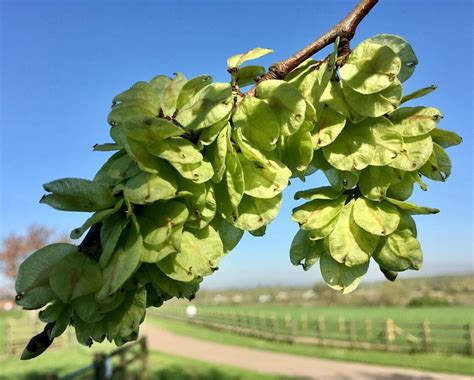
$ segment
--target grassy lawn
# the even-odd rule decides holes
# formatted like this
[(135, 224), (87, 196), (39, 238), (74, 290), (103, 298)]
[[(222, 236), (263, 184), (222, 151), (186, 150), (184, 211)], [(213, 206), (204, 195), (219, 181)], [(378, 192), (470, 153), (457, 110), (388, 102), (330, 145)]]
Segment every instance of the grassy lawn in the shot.
[(412, 368), (441, 372), (468, 374), (474, 374), (474, 359), (471, 357), (458, 355), (436, 354), (432, 353), (426, 354), (414, 354), (358, 350), (354, 350), (334, 348), (266, 341), (261, 339), (238, 335), (221, 331), (217, 332), (204, 327), (192, 325), (186, 323), (149, 317), (148, 321), (168, 330), (181, 334), (207, 340), (236, 345), (257, 348), (265, 350), (289, 353), (330, 359)]
[[(438, 323), (445, 324), (461, 324), (474, 323), (474, 308), (470, 306), (417, 307), (410, 308), (406, 307), (332, 307), (326, 306), (322, 307), (312, 306), (282, 305), (261, 304), (241, 305), (207, 305), (197, 304), (197, 309), (205, 311), (240, 313), (244, 312), (257, 314), (262, 313), (269, 315), (273, 313), (279, 316), (291, 315), (294, 318), (298, 318), (305, 314), (308, 318), (313, 317), (324, 316), (328, 320), (337, 320), (340, 316), (347, 320), (358, 321), (364, 321), (369, 318), (374, 322), (383, 322), (390, 318), (396, 323), (420, 323), (427, 320), (434, 324)], [(189, 303), (178, 302), (173, 305), (167, 305), (163, 307), (164, 312), (167, 308), (182, 310), (184, 316), (184, 309)]]
[[(37, 380), (43, 379), (46, 374), (55, 373), (63, 375), (92, 363), (93, 352), (110, 352), (115, 348), (111, 345), (103, 345), (92, 350), (76, 346), (60, 350), (48, 352), (32, 361), (20, 362), (16, 357), (0, 362), (1, 370), (0, 379)], [(286, 377), (258, 374), (254, 372), (226, 366), (212, 364), (194, 360), (182, 358), (156, 352), (151, 352), (149, 358), (149, 369), (150, 379), (165, 380), (179, 380), (183, 379), (202, 380), (222, 379), (227, 380), (252, 380), (257, 378), (267, 380), (277, 380), (290, 379)]]

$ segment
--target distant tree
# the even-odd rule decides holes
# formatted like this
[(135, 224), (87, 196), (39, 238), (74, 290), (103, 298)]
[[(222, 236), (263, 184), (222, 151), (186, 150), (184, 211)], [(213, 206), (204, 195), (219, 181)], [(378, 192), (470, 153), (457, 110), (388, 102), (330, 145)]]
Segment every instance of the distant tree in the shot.
[(34, 225), (29, 227), (25, 234), (21, 235), (14, 233), (12, 233), (5, 237), (2, 243), (0, 253), (0, 270), (3, 275), (10, 279), (14, 279), (16, 275), (19, 264), (30, 254), (53, 241), (68, 241), (68, 237), (64, 235), (59, 235), (52, 230), (46, 227), (38, 225)]

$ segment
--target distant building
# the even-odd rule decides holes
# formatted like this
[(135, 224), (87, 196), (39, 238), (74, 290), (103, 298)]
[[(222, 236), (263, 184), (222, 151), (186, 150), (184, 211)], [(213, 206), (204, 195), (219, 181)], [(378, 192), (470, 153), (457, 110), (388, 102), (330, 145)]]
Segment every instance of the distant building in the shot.
[(259, 294), (258, 301), (260, 303), (267, 303), (271, 301), (272, 300), (272, 296), (269, 294), (261, 294), (260, 296)]
[(235, 294), (232, 298), (232, 302), (235, 303), (241, 303), (243, 300), (243, 296), (240, 294)]
[(309, 300), (315, 298), (316, 298), (316, 293), (312, 290), (308, 290), (304, 292), (301, 297), (305, 300)]
[(290, 298), (289, 297), (288, 293), (284, 291), (281, 291), (277, 293), (276, 297), (275, 297), (277, 301), (286, 301)]
[(213, 299), (213, 302), (218, 304), (227, 303), (228, 301), (228, 297), (224, 295), (220, 294), (216, 294)]

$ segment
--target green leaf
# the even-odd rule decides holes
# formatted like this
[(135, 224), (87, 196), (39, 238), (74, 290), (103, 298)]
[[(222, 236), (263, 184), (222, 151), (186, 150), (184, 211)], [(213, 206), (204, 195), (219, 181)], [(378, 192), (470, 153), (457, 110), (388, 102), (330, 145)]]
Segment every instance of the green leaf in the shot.
[(96, 298), (98, 301), (102, 300), (122, 287), (123, 284), (128, 280), (138, 267), (140, 258), (145, 250), (141, 236), (134, 226), (130, 226), (128, 231), (121, 236), (117, 244), (113, 255), (108, 264), (103, 270), (103, 283), (102, 287), (97, 293)]
[(244, 193), (245, 189), (244, 175), (241, 163), (237, 154), (232, 149), (226, 157), (226, 166), (227, 170), (225, 175), (226, 179), (227, 190), (231, 205), (235, 210), (240, 203)]
[(265, 101), (252, 97), (246, 97), (238, 106), (232, 118), (235, 128), (241, 129), (243, 134), (253, 146), (265, 151), (273, 150), (280, 134), (280, 126), (279, 121), (270, 107)]
[(189, 164), (202, 162), (203, 158), (201, 152), (197, 149), (195, 145), (188, 140), (180, 137), (173, 138), (170, 138), (158, 143), (152, 143), (147, 148), (150, 153), (171, 163), (176, 163)]
[(373, 235), (386, 236), (390, 234), (397, 229), (400, 221), (400, 216), (397, 207), (388, 202), (376, 202), (368, 200), (363, 197), (359, 197), (355, 202), (353, 208), (353, 217), (358, 226)]
[(418, 215), (427, 214), (434, 214), (439, 213), (439, 210), (434, 208), (425, 207), (414, 204), (416, 203), (399, 201), (399, 200), (387, 197), (386, 200), (391, 203), (398, 207), (398, 208), (407, 212), (411, 215), (415, 215), (420, 214)]
[(452, 131), (449, 131), (438, 128), (435, 128), (430, 132), (433, 142), (439, 145), (444, 148), (446, 148), (460, 144), (463, 141), (461, 137), (456, 133)]
[(431, 85), (431, 86), (420, 89), (402, 97), (400, 104), (402, 104), (411, 100), (419, 98), (429, 94), (437, 89), (437, 86), (433, 85)]
[(175, 175), (170, 167), (163, 161), (160, 164), (158, 175), (143, 172), (128, 180), (125, 185), (124, 192), (124, 196), (131, 202), (135, 204), (145, 204), (152, 203), (158, 200), (162, 200), (174, 198), (176, 196), (177, 184)]
[(15, 289), (17, 294), (20, 295), (33, 289), (42, 286), (49, 286), (49, 281), (50, 273), (62, 258), (72, 253), (77, 252), (78, 248), (74, 245), (62, 243), (55, 243), (43, 247), (26, 258), (19, 266), (15, 284)]
[(361, 172), (359, 178), (359, 187), (362, 195), (368, 199), (375, 201), (382, 201), (386, 196), (389, 188), (391, 184), (393, 173), (393, 169), (389, 167), (385, 166), (369, 166), (362, 171)]
[(257, 47), (246, 52), (241, 54), (237, 54), (231, 57), (227, 61), (227, 65), (228, 69), (238, 68), (247, 61), (257, 59), (263, 56), (274, 52), (270, 49)]
[(228, 120), (226, 119), (225, 119), (203, 130), (202, 131), (199, 136), (198, 145), (198, 146), (201, 150), (203, 146), (207, 146), (213, 143), (217, 138), (222, 129), (226, 128), (230, 128), (230, 124)]
[(236, 79), (238, 87), (243, 87), (257, 83), (257, 78), (266, 73), (266, 69), (262, 66), (258, 66), (252, 65), (250, 66), (243, 67), (238, 70)]
[(307, 230), (314, 230), (322, 228), (328, 224), (337, 217), (343, 209), (346, 198), (343, 196), (339, 198), (327, 200), (325, 199), (316, 199), (306, 203), (294, 209), (292, 213), (292, 219), (300, 225), (300, 228)]
[(345, 294), (347, 294), (355, 290), (359, 284), (362, 276), (366, 273), (369, 265), (369, 261), (363, 264), (350, 267), (348, 267), (334, 260), (329, 253), (325, 252), (321, 255), (320, 262), (320, 268), (322, 276), (328, 286)]
[(256, 96), (260, 99), (265, 100), (277, 118), (281, 129), (281, 134), (285, 136), (291, 135), (297, 132), (304, 121), (306, 107), (306, 103), (303, 97), (295, 87), (285, 81), (279, 80), (267, 80), (259, 83), (256, 88)]
[(140, 106), (147, 109), (151, 112), (157, 112), (159, 107), (159, 96), (148, 83), (142, 82), (137, 82), (129, 89), (119, 94), (113, 98), (112, 103), (112, 108), (114, 109), (122, 107), (133, 106)]
[(100, 183), (88, 180), (75, 178), (63, 178), (47, 183), (43, 185), (45, 190), (51, 193), (42, 197), (39, 203), (44, 203), (59, 210), (68, 211), (82, 211), (86, 212), (97, 211), (113, 206), (116, 202), (110, 190), (105, 186)]
[(348, 104), (357, 114), (369, 117), (378, 117), (393, 111), (399, 106), (402, 96), (402, 87), (399, 81), (395, 80), (392, 85), (379, 92), (371, 94), (365, 95), (358, 92), (345, 85), (342, 88)]
[(432, 140), (429, 134), (426, 135), (410, 137), (405, 137), (402, 148), (396, 158), (388, 164), (390, 166), (394, 168), (406, 171), (414, 171), (419, 169), (426, 163), (433, 151), (433, 145)]
[(111, 177), (109, 171), (112, 166), (118, 161), (129, 163), (131, 162), (130, 158), (127, 155), (126, 151), (122, 149), (111, 156), (102, 166), (98, 171), (95, 176), (93, 180), (94, 182), (98, 182), (107, 187), (113, 187), (120, 181), (115, 178)]
[(292, 172), (283, 164), (277, 161), (268, 160), (268, 164), (266, 165), (259, 162), (247, 160), (242, 154), (238, 154), (244, 176), (244, 193), (256, 198), (272, 198), (279, 194), (288, 186), (288, 182)]
[(158, 246), (170, 238), (173, 232), (177, 229), (181, 228), (187, 220), (189, 213), (187, 208), (184, 204), (177, 201), (170, 200), (164, 203), (158, 202), (155, 203), (142, 208), (137, 214), (137, 219), (140, 226), (140, 232), (142, 236), (144, 245), (145, 244), (152, 247)]
[(311, 200), (321, 199), (324, 200), (331, 200), (338, 199), (342, 195), (342, 191), (335, 190), (331, 187), (317, 187), (319, 188), (308, 189), (310, 190), (299, 191), (295, 193), (294, 198), (296, 200), (302, 199)]
[(129, 156), (125, 154), (124, 156), (118, 157), (112, 162), (108, 168), (107, 173), (108, 176), (116, 180), (122, 181), (131, 177), (139, 173), (140, 170), (135, 162)]
[(230, 128), (231, 127), (227, 126), (221, 130), (216, 140), (211, 144), (207, 147), (205, 155), (206, 159), (211, 163), (214, 173), (212, 178), (213, 182), (220, 182), (225, 174), (226, 166), (226, 158), (228, 147), (228, 133), (230, 133)]
[(105, 143), (103, 144), (95, 144), (93, 147), (93, 151), (101, 151), (105, 152), (112, 151), (119, 151), (121, 148), (118, 144), (114, 143)]
[(343, 129), (346, 123), (346, 118), (342, 115), (331, 108), (326, 106), (314, 126), (314, 128), (311, 132), (314, 150), (320, 148), (330, 144), (335, 140)]
[(209, 181), (214, 175), (214, 171), (212, 166), (207, 160), (203, 159), (202, 161), (196, 163), (184, 164), (176, 162), (170, 162), (173, 167), (185, 178), (190, 180), (196, 183), (203, 183)]
[(388, 115), (389, 118), (404, 137), (418, 136), (427, 134), (435, 128), (442, 116), (439, 110), (435, 108), (419, 107), (401, 107)]
[(100, 305), (96, 302), (94, 294), (89, 294), (76, 298), (73, 302), (73, 307), (74, 311), (80, 318), (82, 320), (88, 323), (95, 323), (103, 319), (105, 315), (101, 313)]
[(389, 270), (398, 272), (410, 269), (420, 270), (423, 261), (422, 252), (418, 241), (409, 229), (401, 229), (403, 230), (398, 230), (382, 240), (373, 256), (376, 262), (380, 265)]
[(293, 265), (302, 265), (303, 269), (306, 271), (316, 263), (324, 250), (324, 246), (322, 240), (313, 241), (309, 239), (309, 231), (299, 230), (296, 234), (292, 242), (290, 250), (290, 260)]
[(420, 171), (422, 175), (433, 180), (440, 181), (444, 181), (450, 176), (451, 172), (451, 160), (442, 147), (435, 143), (433, 145), (433, 151), (430, 157), (426, 163), (421, 167)]
[(16, 296), (16, 304), (22, 307), (23, 309), (28, 310), (40, 309), (46, 305), (50, 302), (56, 300), (57, 296), (49, 286), (39, 286), (25, 291), (22, 293)]
[(312, 108), (314, 108), (316, 118), (319, 119), (323, 104), (320, 99), (333, 75), (334, 69), (335, 57), (334, 53), (325, 60), (317, 63), (313, 61), (314, 64), (308, 68), (302, 76), (302, 78), (291, 82), (300, 92)]
[(181, 247), (181, 251), (170, 255), (157, 263), (158, 267), (169, 277), (178, 281), (190, 281), (213, 273), (216, 269), (218, 264), (224, 253), (222, 242), (218, 233), (214, 228), (208, 226), (203, 229), (183, 232)]
[(190, 208), (190, 214), (188, 218), (186, 223), (186, 227), (193, 228), (201, 229), (205, 227), (212, 221), (215, 216), (217, 208), (216, 199), (215, 193), (213, 185), (208, 181), (205, 185), (205, 191), (202, 198), (196, 199), (195, 203)]
[[(159, 143), (169, 138), (183, 135), (185, 133), (184, 129), (174, 124), (170, 121), (156, 117), (149, 117), (143, 119), (142, 123), (135, 125), (128, 125), (126, 132), (126, 136), (140, 142), (148, 143), (155, 142)], [(112, 130), (117, 129), (115, 126), (111, 130), (111, 135), (116, 141), (119, 140), (118, 133), (116, 131), (112, 136)], [(116, 138), (114, 138), (115, 134)]]
[(108, 218), (104, 221), (100, 230), (100, 237), (102, 252), (100, 256), (99, 262), (101, 268), (105, 268), (109, 262), (110, 259), (115, 250), (115, 248), (123, 231), (127, 225), (128, 221), (124, 215), (118, 214), (114, 214)]
[(119, 211), (124, 203), (122, 198), (120, 199), (113, 208), (102, 210), (95, 213), (89, 218), (86, 221), (82, 226), (71, 231), (70, 238), (73, 239), (79, 239), (91, 226), (95, 224), (103, 221)]
[(224, 83), (214, 83), (208, 85), (195, 94), (182, 108), (178, 110), (175, 120), (187, 130), (197, 130), (210, 127), (220, 121), (229, 117), (232, 107), (232, 94), (230, 84)]
[(49, 283), (52, 289), (61, 301), (68, 303), (72, 300), (85, 295), (93, 293), (101, 288), (102, 284), (102, 273), (99, 264), (95, 261), (91, 259), (81, 252), (72, 252), (62, 258), (55, 266), (50, 275)]
[(404, 201), (410, 197), (413, 191), (413, 187), (414, 181), (412, 177), (408, 171), (403, 177), (400, 182), (390, 185), (386, 194), (388, 197), (393, 198)]
[(170, 81), (164, 90), (160, 95), (161, 104), (161, 109), (163, 112), (164, 116), (172, 117), (177, 107), (177, 101), (181, 90), (187, 81), (186, 77), (180, 73), (175, 73), (175, 77)]
[(324, 169), (324, 173), (333, 188), (338, 191), (342, 191), (344, 189), (350, 189), (354, 187), (357, 183), (359, 178), (359, 171), (340, 171), (334, 168)]
[(212, 227), (217, 231), (223, 244), (224, 254), (234, 249), (241, 239), (243, 237), (244, 231), (234, 226), (223, 218), (217, 215), (211, 222)]
[(242, 230), (251, 231), (258, 229), (270, 223), (276, 216), (281, 206), (282, 196), (279, 194), (273, 198), (265, 199), (255, 198), (248, 195), (244, 195), (238, 207), (238, 214), (236, 218), (233, 222), (234, 226)]
[(240, 149), (244, 157), (249, 160), (263, 163), (267, 162), (267, 157), (259, 149), (254, 146), (243, 136), (242, 130), (241, 128), (232, 130), (232, 138)]
[(360, 44), (352, 51), (344, 65), (339, 70), (340, 77), (344, 82), (344, 84), (361, 94), (372, 94), (377, 93), (387, 88), (393, 84), (399, 74), (401, 67), (401, 61), (392, 49), (382, 44), (371, 43), (367, 40)]
[(149, 264), (145, 264), (140, 267), (140, 271), (145, 272), (148, 277), (153, 285), (161, 291), (159, 292), (164, 292), (172, 297), (192, 299), (199, 288), (199, 282), (193, 282), (195, 281), (189, 283), (177, 281), (172, 279), (167, 276), (159, 269), (157, 265)]
[(319, 99), (320, 103), (328, 105), (331, 109), (345, 116), (350, 119), (353, 123), (360, 122), (364, 117), (356, 113), (349, 105), (344, 95), (340, 81), (335, 81), (331, 80), (328, 83), (324, 91)]
[(412, 48), (408, 42), (400, 36), (388, 34), (380, 34), (370, 38), (364, 41), (385, 46), (390, 48), (398, 57), (401, 61), (401, 66), (400, 71), (398, 74), (398, 79), (402, 82), (406, 81), (412, 74), (418, 64), (418, 60)]
[(121, 338), (125, 338), (135, 333), (137, 337), (140, 324), (144, 318), (146, 306), (146, 292), (145, 288), (140, 288), (136, 290), (127, 292), (125, 299), (119, 307), (107, 315), (106, 323), (107, 333), (107, 338), (110, 340)]
[(314, 151), (310, 132), (300, 128), (300, 130), (294, 134), (285, 138), (280, 149), (280, 158), (291, 171), (291, 176), (299, 176), (303, 181), (305, 177), (305, 172), (312, 160)]
[(359, 125), (363, 125), (370, 128), (375, 142), (375, 154), (370, 164), (374, 166), (383, 166), (387, 165), (395, 159), (402, 149), (403, 143), (403, 138), (401, 135), (386, 118), (379, 117), (381, 118), (374, 118), (368, 119), (360, 123)]
[(334, 167), (339, 170), (346, 171), (361, 170), (368, 166), (373, 160), (375, 153), (375, 143), (371, 128), (367, 125), (354, 124), (346, 126), (333, 143), (322, 148), (323, 153), (328, 162)]
[(212, 83), (212, 77), (206, 75), (202, 75), (192, 79), (188, 81), (184, 84), (179, 93), (178, 98), (176, 102), (176, 109), (180, 109), (195, 95), (203, 88), (208, 85)]
[(334, 228), (328, 238), (328, 247), (330, 255), (338, 262), (350, 267), (361, 265), (368, 262), (377, 245), (379, 237), (367, 232), (358, 225), (354, 220), (354, 202), (351, 202), (343, 208), (339, 215)]

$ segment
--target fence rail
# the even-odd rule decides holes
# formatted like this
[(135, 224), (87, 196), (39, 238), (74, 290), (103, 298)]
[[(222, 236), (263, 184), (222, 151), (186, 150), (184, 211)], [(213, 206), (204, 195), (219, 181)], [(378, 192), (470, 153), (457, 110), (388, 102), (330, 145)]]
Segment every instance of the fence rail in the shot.
[[(146, 337), (142, 337), (137, 341), (126, 345), (115, 350), (108, 354), (99, 353), (94, 356), (93, 362), (89, 365), (78, 369), (72, 372), (60, 376), (57, 374), (48, 374), (45, 380), (94, 380), (117, 379), (124, 380), (133, 379), (146, 380), (148, 371), (148, 349)], [(133, 376), (129, 370), (129, 366), (136, 363), (140, 364), (138, 371)], [(114, 358), (118, 358), (118, 363), (113, 363)]]
[(296, 318), (289, 314), (285, 316), (274, 314), (239, 312), (214, 312), (203, 310), (199, 310), (198, 314), (192, 318), (187, 318), (182, 309), (157, 310), (153, 315), (182, 321), (203, 326), (271, 340), (338, 347), (401, 352), (438, 352), (474, 355), (474, 324), (458, 325), (436, 324), (425, 321), (418, 323), (408, 323), (396, 324), (391, 318), (383, 322), (370, 320), (348, 320), (342, 317), (335, 319), (327, 319), (323, 316), (303, 314)]

